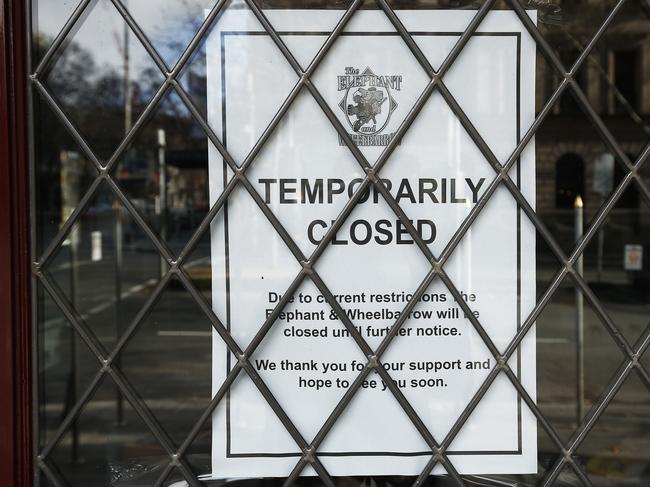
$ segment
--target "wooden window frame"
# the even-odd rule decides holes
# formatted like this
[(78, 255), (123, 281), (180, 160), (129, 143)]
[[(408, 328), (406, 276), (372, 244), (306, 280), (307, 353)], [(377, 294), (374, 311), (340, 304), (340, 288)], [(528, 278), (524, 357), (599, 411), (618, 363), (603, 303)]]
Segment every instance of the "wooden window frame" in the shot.
[(28, 78), (25, 0), (1, 0), (0, 21), (0, 69), (2, 73), (0, 81), (0, 477), (2, 485), (21, 487), (33, 485), (34, 479), (32, 440), (32, 359), (30, 287), (31, 280), (30, 243), (30, 216), (28, 110)]

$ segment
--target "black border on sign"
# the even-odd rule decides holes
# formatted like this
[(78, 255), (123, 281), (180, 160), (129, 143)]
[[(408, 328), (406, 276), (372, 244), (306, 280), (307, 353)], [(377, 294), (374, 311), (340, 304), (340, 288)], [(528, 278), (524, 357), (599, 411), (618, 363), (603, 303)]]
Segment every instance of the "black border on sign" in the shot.
[[(517, 144), (521, 143), (521, 32), (474, 32), (471, 36), (504, 37), (515, 37), (517, 41), (517, 56), (516, 69), (517, 73), (516, 94), (516, 136)], [(225, 49), (225, 36), (251, 36), (270, 35), (265, 31), (222, 31), (220, 36), (222, 100), (222, 144), (227, 148), (226, 114)], [(302, 456), (302, 452), (280, 453), (231, 453), (230, 388), (226, 394), (226, 458), (281, 458)], [(447, 450), (448, 455), (470, 456), (491, 455), (522, 455), (522, 397), (517, 391), (517, 414), (518, 446), (517, 450), (507, 451), (459, 451)], [(226, 329), (231, 332), (230, 299), (230, 280), (228, 204), (227, 200), (224, 204), (224, 221), (226, 292)], [(339, 457), (370, 456), (403, 457), (430, 456), (431, 450), (414, 452), (318, 452), (319, 456)], [(521, 327), (521, 208), (517, 203), (517, 228), (516, 232), (517, 248), (517, 332)], [(340, 36), (399, 36), (399, 32), (341, 32)], [(415, 31), (410, 33), (414, 38), (418, 36), (437, 36), (460, 37), (463, 32), (427, 32)], [(332, 32), (308, 31), (277, 31), (280, 36), (300, 35), (329, 36)], [(521, 380), (521, 345), (517, 349), (517, 377)], [(521, 181), (520, 158), (518, 158), (516, 168), (517, 187), (520, 188)], [(224, 188), (228, 181), (228, 167), (224, 160), (223, 165), (223, 180)], [(226, 351), (227, 366), (226, 377), (231, 372), (231, 353)]]

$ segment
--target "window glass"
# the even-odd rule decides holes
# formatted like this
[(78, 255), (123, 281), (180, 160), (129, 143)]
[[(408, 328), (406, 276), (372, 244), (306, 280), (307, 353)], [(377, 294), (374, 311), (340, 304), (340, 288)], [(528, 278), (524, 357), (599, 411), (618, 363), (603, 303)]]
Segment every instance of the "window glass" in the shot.
[[(370, 1), (330, 0), (99, 0), (90, 2), (31, 0), (31, 26), (35, 295), (36, 413), (40, 485), (103, 486), (281, 484), (289, 474), (298, 485), (332, 481), (338, 485), (526, 485), (640, 486), (650, 484), (650, 255), (650, 11), (643, 2), (495, 1), (428, 0)], [(519, 473), (499, 456), (496, 445), (520, 439), (528, 423), (535, 448), (532, 472)], [(444, 392), (460, 354), (444, 344), (455, 333), (475, 371)], [(373, 369), (367, 376), (386, 387), (381, 404), (368, 381), (348, 398), (360, 371), (377, 360), (395, 382)], [(336, 376), (302, 373), (301, 365), (316, 361), (351, 365)], [(446, 367), (448, 374), (409, 375), (398, 366), (419, 361)], [(382, 315), (360, 315), (370, 295), (391, 302)], [(467, 452), (475, 448), (494, 452), (494, 459), (473, 470)], [(214, 466), (220, 440), (234, 466), (224, 474)], [(272, 361), (302, 386), (283, 386), (265, 361)], [(341, 462), (343, 440), (366, 453)], [(341, 383), (339, 394), (317, 394), (327, 379)], [(508, 353), (507, 370), (491, 381), (502, 353)], [(323, 330), (339, 335), (336, 346), (324, 347)], [(501, 428), (498, 416), (513, 410), (512, 428)], [(458, 317), (425, 318), (448, 309)], [(431, 442), (443, 445), (443, 457), (435, 457)], [(426, 156), (440, 164), (422, 172)]]

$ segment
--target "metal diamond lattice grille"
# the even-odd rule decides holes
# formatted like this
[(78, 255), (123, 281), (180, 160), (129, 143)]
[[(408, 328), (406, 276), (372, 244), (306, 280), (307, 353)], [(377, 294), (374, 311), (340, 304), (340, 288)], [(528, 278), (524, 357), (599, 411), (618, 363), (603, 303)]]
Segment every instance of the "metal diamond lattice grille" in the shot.
[[(303, 453), (285, 484), (292, 484), (308, 464), (313, 467), (325, 485), (335, 484), (318, 457), (320, 445), (372, 370), (380, 374), (405, 413), (431, 449), (431, 458), (414, 484), (421, 485), (437, 465), (442, 465), (456, 485), (466, 485), (446, 454), (450, 445), (498, 375), (505, 374), (561, 453), (539, 484), (550, 487), (568, 465), (585, 486), (593, 485), (574, 454), (631, 372), (635, 372), (650, 390), (650, 375), (639, 360), (650, 343), (650, 325), (634, 345), (628, 342), (574, 265), (628, 186), (635, 185), (646, 203), (650, 203), (650, 191), (639, 175), (650, 153), (650, 142), (635, 161), (631, 160), (594, 110), (576, 80), (576, 75), (625, 2), (618, 1), (572, 66), (565, 67), (518, 0), (507, 1), (561, 81), (511, 155), (501, 164), (445, 85), (444, 77), (489, 11), (495, 6), (495, 0), (484, 2), (439, 69), (435, 71), (386, 0), (376, 0), (376, 6), (383, 11), (431, 80), (378, 160), (372, 165), (354, 144), (346, 130), (310, 79), (363, 1), (354, 0), (306, 70), (300, 66), (255, 0), (244, 0), (298, 76), (298, 81), (242, 165), (235, 162), (178, 80), (184, 67), (230, 2), (221, 0), (214, 6), (175, 65), (168, 66), (121, 0), (110, 1), (163, 74), (165, 80), (109, 159), (101, 161), (43, 82), (71, 33), (93, 6), (93, 0), (82, 0), (29, 77), (38, 95), (48, 104), (99, 172), (96, 178), (60, 231), (34, 263), (34, 278), (49, 294), (100, 363), (100, 368), (47, 445), (38, 453), (37, 467), (53, 486), (67, 485), (50, 462), (50, 454), (80, 414), (104, 378), (109, 374), (169, 457), (154, 486), (163, 484), (172, 470), (178, 469), (189, 485), (202, 485), (184, 454), (240, 373), (247, 373)], [(106, 183), (135, 222), (150, 239), (168, 267), (142, 309), (136, 315), (111, 350), (107, 351), (45, 270), (100, 187)], [(167, 93), (175, 92), (235, 174), (181, 252), (175, 256), (117, 184), (113, 174), (117, 162)], [(183, 284), (237, 360), (226, 379), (183, 442), (177, 446), (129, 382), (116, 360), (173, 278)], [(367, 175), (314, 252), (305, 256), (247, 179), (247, 171), (300, 92), (309, 92)], [(562, 265), (508, 347), (501, 353), (469, 308), (445, 270), (445, 265), (461, 240), (498, 188), (504, 185)], [(236, 187), (244, 187), (300, 264), (301, 270), (245, 350), (240, 348), (182, 267)], [(312, 281), (341, 319), (368, 362), (314, 438), (304, 438), (248, 360), (258, 347), (293, 294), (306, 278)], [(623, 361), (603, 393), (565, 445), (507, 363), (567, 275), (584, 294), (623, 355)], [(366, 343), (313, 267), (370, 185), (380, 193), (430, 263), (430, 269), (411, 300), (376, 351)], [(433, 255), (404, 212), (378, 177), (383, 167), (431, 95), (436, 91), (442, 96), (497, 175), (440, 255)], [(458, 302), (491, 353), (497, 364), (444, 438), (435, 438), (381, 365), (381, 359), (416, 303), (435, 279), (440, 279)], [(571, 92), (607, 146), (625, 168), (625, 175), (568, 256), (509, 176), (509, 172), (565, 90)]]

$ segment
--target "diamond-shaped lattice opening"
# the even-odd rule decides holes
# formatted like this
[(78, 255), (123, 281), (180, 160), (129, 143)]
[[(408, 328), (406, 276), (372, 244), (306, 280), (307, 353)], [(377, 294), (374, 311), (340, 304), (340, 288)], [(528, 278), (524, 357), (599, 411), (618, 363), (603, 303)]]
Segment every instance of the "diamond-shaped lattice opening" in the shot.
[[(367, 379), (367, 387), (361, 387), (344, 410), (317, 451), (321, 453), (320, 459), (327, 469), (331, 459), (327, 452), (347, 451), (368, 452), (389, 452), (407, 454), (403, 456), (392, 456), (391, 461), (386, 463), (385, 471), (380, 468), (375, 471), (376, 475), (390, 475), (405, 465), (410, 469), (423, 470), (430, 458), (431, 449), (397, 400), (389, 389), (383, 390), (382, 379), (377, 373), (371, 372)], [(437, 466), (433, 473), (438, 474), (446, 473), (442, 467)], [(385, 395), (382, 399), (382, 407), (377, 407), (377, 396)], [(350, 466), (349, 474), (357, 473), (359, 469)], [(349, 431), (356, 432), (352, 439), (349, 435)], [(374, 381), (376, 388), (372, 386)]]
[(47, 104), (36, 95), (34, 101), (35, 116), (39, 127), (34, 146), (35, 158), (38, 162), (34, 165), (35, 177), (34, 195), (37, 217), (35, 251), (39, 256), (57, 234), (60, 228), (70, 216), (92, 184), (97, 174), (96, 168), (77, 144)]
[(32, 3), (32, 27), (34, 35), (32, 47), (32, 60), (35, 65), (40, 61), (56, 36), (73, 13), (80, 2), (80, 0), (61, 2), (52, 2), (48, 0), (34, 0)]
[(38, 478), (39, 485), (46, 487), (53, 487), (57, 484), (51, 482), (42, 471), (39, 473)]
[(205, 133), (189, 112), (187, 108), (176, 92), (170, 91), (138, 134), (117, 165), (113, 176), (120, 187), (155, 232), (175, 254), (179, 253), (205, 217), (209, 208), (210, 191), (208, 174), (210, 158), (219, 157), (216, 147), (210, 142)]
[[(303, 70), (307, 69), (314, 58), (326, 41), (328, 36), (334, 29), (352, 3), (352, 0), (338, 0), (334, 2), (323, 0), (319, 0), (307, 2), (286, 2), (282, 0), (264, 0), (256, 2), (261, 9), (271, 25), (278, 33), (280, 37), (300, 65)], [(289, 17), (282, 14), (281, 9), (296, 9), (297, 15)], [(374, 4), (370, 2), (366, 7), (373, 8)], [(309, 33), (310, 30), (317, 30), (317, 34)]]
[[(535, 252), (536, 234), (520, 211), (506, 188), (499, 187), (455, 249), (444, 268), (459, 292), (463, 293), (464, 300), (500, 350), (504, 350), (534, 307), (537, 287), (545, 289), (549, 278), (546, 274), (536, 275), (536, 269), (542, 267)], [(544, 267), (548, 275), (554, 275), (559, 270), (557, 262), (552, 256)], [(450, 294), (449, 301), (454, 301)]]
[[(420, 248), (415, 243), (403, 224), (396, 216), (380, 194), (371, 193), (369, 199), (355, 208), (336, 234), (336, 238), (331, 243), (317, 262), (315, 267), (333, 294), (351, 296), (362, 289), (366, 292), (365, 302), (369, 304), (378, 302), (370, 300), (370, 295), (388, 294), (387, 301), (396, 312), (404, 307), (409, 293), (413, 293), (430, 269), (430, 265)], [(414, 222), (415, 228), (427, 239), (431, 238), (431, 226), (429, 222)], [(357, 301), (343, 299), (340, 305), (346, 310), (351, 310)], [(390, 318), (371, 321), (376, 325), (386, 326), (393, 322)], [(371, 340), (371, 346), (379, 343), (375, 340)], [(392, 246), (389, 253), (387, 245), (392, 242)], [(351, 320), (356, 321), (353, 314)]]
[[(461, 309), (449, 290), (440, 279), (436, 278), (423, 294), (407, 317), (402, 327), (380, 359), (407, 399), (436, 439), (442, 441), (495, 365), (493, 356)], [(478, 431), (455, 450), (481, 450), (484, 444), (482, 439), (489, 437), (497, 449), (497, 440), (484, 430)], [(489, 410), (504, 408), (503, 403), (492, 403), (487, 409), (487, 414), (475, 422), (485, 428), (493, 426), (494, 417)], [(468, 292), (467, 299), (475, 300), (476, 293), (482, 296), (479, 290), (461, 288), (463, 293)], [(517, 414), (513, 404), (512, 415)]]
[(128, 426), (118, 424), (115, 420), (117, 405), (115, 390), (116, 385), (110, 377), (105, 377), (101, 385), (84, 408), (75, 423), (78, 444), (77, 455), (71, 459), (72, 438), (70, 434), (66, 436), (57, 444), (49, 458), (56, 466), (69, 485), (75, 486), (96, 485), (151, 485), (160, 473), (168, 458), (160, 445), (136, 412), (126, 400), (122, 403), (124, 420)]
[(56, 282), (65, 296), (105, 347), (110, 349), (142, 307), (166, 268), (153, 244), (120, 204), (106, 184), (102, 183), (95, 197), (74, 225), (67, 238), (56, 252), (45, 268), (45, 272)]
[(583, 70), (582, 78), (587, 78), (585, 91), (595, 109), (601, 114), (605, 124), (632, 159), (636, 158), (650, 139), (650, 121), (647, 116), (648, 107), (647, 82), (644, 76), (644, 68), (647, 48), (645, 44), (646, 32), (650, 23), (650, 11), (643, 1), (630, 1), (625, 3), (605, 34), (596, 45)]
[(436, 92), (428, 100), (400, 144), (378, 175), (390, 183), (390, 192), (410, 219), (427, 220), (435, 225), (435, 234), (426, 233), (427, 243), (434, 255), (439, 256), (494, 179), (495, 173), (489, 165), (442, 96)]
[[(459, 291), (468, 296), (474, 293), (474, 298), (465, 300), (468, 307), (478, 315), (480, 323), (488, 333), (496, 333), (492, 338), (499, 349), (503, 350), (514, 336), (517, 327), (523, 326), (537, 303), (548, 290), (561, 269), (560, 262), (543, 237), (516, 202), (507, 188), (501, 185), (495, 191), (451, 253), (445, 264), (445, 270)], [(504, 327), (504, 317), (516, 327)], [(512, 303), (511, 307), (503, 307), (502, 302)]]
[(66, 416), (86, 389), (99, 369), (98, 361), (62, 313), (43, 286), (39, 285), (37, 289), (40, 311), (39, 315), (37, 340), (40, 345), (37, 359), (40, 388), (39, 393), (39, 448), (43, 448), (54, 439), (55, 434)]
[(107, 160), (119, 144), (125, 133), (133, 124), (162, 82), (162, 75), (137, 38), (128, 30), (128, 26), (109, 0), (99, 0), (83, 18), (73, 35), (69, 36), (68, 43), (58, 54), (50, 71), (45, 73), (44, 84), (99, 157)]
[[(527, 420), (532, 414), (523, 402), (521, 404), (516, 390), (504, 374), (499, 374), (492, 383), (474, 409), (466, 419), (449, 446), (449, 452), (484, 451), (516, 452), (524, 436), (535, 434), (528, 428), (535, 423)], [(499, 431), (500, 439), (496, 442), (493, 435), (479, 433), (486, 427), (486, 421), (500, 425)], [(493, 463), (507, 468), (508, 460), (495, 454)], [(521, 412), (514, 412), (515, 416), (521, 415), (523, 421), (503, 421), (504, 417), (512, 418), (514, 409), (521, 407)], [(462, 465), (466, 460), (465, 456), (461, 454), (455, 459), (460, 469), (467, 469)], [(514, 368), (517, 360), (511, 359), (509, 363)]]
[[(584, 230), (602, 203), (613, 191), (612, 187), (598, 188), (593, 180), (601, 174), (602, 159), (608, 159), (607, 166), (613, 172), (617, 164), (611, 156), (611, 152), (587, 115), (580, 110), (569, 116), (559, 115), (550, 115), (541, 125), (535, 139), (537, 187), (525, 194), (527, 201), (533, 208), (540, 208), (538, 215), (566, 255), (574, 249), (577, 236), (581, 234), (576, 206), (583, 205), (582, 221)], [(513, 181), (517, 181), (517, 164), (508, 172)], [(522, 185), (530, 184), (526, 179), (521, 178)]]
[[(312, 77), (315, 86), (348, 135), (372, 165), (391, 141), (431, 79), (413, 55), (405, 41), (395, 29), (382, 11), (363, 11), (357, 13), (353, 28), (337, 39), (332, 48)], [(355, 87), (350, 78), (355, 75), (363, 75), (372, 77), (383, 76), (385, 88), (376, 91), (371, 100), (380, 104), (381, 110), (373, 117), (366, 117), (362, 108), (366, 95)], [(383, 44), (394, 54), (389, 57), (384, 55), (384, 51), (375, 49), (377, 37), (381, 37)], [(348, 53), (355, 51), (356, 65), (350, 67)], [(343, 139), (332, 129), (330, 137), (340, 138), (339, 143), (344, 144)], [(337, 73), (338, 79), (326, 78), (326, 73)], [(400, 73), (410, 73), (402, 77)]]
[[(215, 223), (207, 229), (206, 233), (198, 240), (193, 249), (182, 264), (183, 269), (196, 289), (200, 292), (208, 303), (212, 303), (213, 296), (212, 295), (213, 282), (212, 267), (212, 247), (211, 228), (215, 231), (221, 219), (221, 238), (224, 239), (223, 216), (223, 210), (217, 214), (214, 220)], [(225, 306), (215, 311), (220, 320), (225, 320)], [(225, 264), (225, 248), (221, 253), (224, 266)]]
[[(246, 380), (244, 371), (240, 371), (239, 375), (223, 397), (214, 407), (207, 419), (201, 426), (196, 436), (192, 438), (183, 455), (185, 460), (199, 479), (205, 480), (207, 485), (211, 485), (207, 480), (213, 478), (220, 478), (219, 468), (213, 469), (211, 452), (213, 447), (217, 445), (213, 440), (220, 441), (221, 448), (225, 448), (226, 428), (226, 419), (229, 415), (229, 402), (232, 395), (231, 390)], [(172, 471), (168, 478), (168, 483), (180, 487), (185, 487), (181, 471)], [(273, 415), (272, 411), (265, 408), (259, 401), (265, 401), (261, 396), (254, 395), (254, 403), (252, 407), (256, 410)], [(219, 381), (226, 377), (226, 372), (224, 368), (223, 376), (220, 376), (213, 386), (212, 395), (213, 399), (222, 385)], [(220, 428), (218, 432), (213, 432), (213, 428)], [(283, 428), (273, 423), (272, 427)], [(169, 480), (173, 480), (180, 483), (175, 484)], [(241, 438), (237, 434), (236, 439)], [(236, 436), (230, 436), (232, 440)]]
[[(174, 467), (171, 471), (165, 478), (162, 485), (166, 487), (188, 487), (187, 477), (183, 473), (180, 468)], [(198, 480), (202, 482), (201, 485), (210, 486), (214, 484), (210, 482), (210, 474), (204, 474), (202, 475), (197, 475)], [(193, 472), (209, 471), (209, 459), (204, 469), (195, 468), (197, 467), (189, 462)]]
[[(193, 282), (212, 306), (215, 313), (224, 324), (232, 327), (233, 334), (241, 347), (246, 347), (260, 326), (265, 315), (264, 309), (274, 307), (300, 271), (297, 260), (246, 189), (239, 185), (231, 194), (226, 204), (216, 215), (206, 233), (189, 255), (183, 267)], [(238, 296), (234, 307), (230, 296)], [(237, 323), (247, 325), (243, 327), (236, 327)], [(266, 251), (260, 252), (260, 247)]]
[(174, 468), (166, 477), (162, 485), (166, 487), (187, 487), (187, 483), (183, 474), (178, 468)]
[(575, 471), (571, 466), (567, 465), (568, 466), (563, 467), (557, 476), (553, 484), (561, 487), (579, 487), (584, 485), (577, 475), (576, 475)]
[(603, 224), (586, 247), (583, 256), (585, 277), (593, 292), (621, 332), (630, 343), (634, 343), (648, 325), (648, 308), (650, 304), (650, 277), (647, 270), (647, 253), (650, 248), (650, 208), (646, 204), (634, 181), (623, 194), (618, 202), (609, 213)]
[[(556, 255), (552, 250), (545, 238), (534, 228), (532, 223), (525, 216), (522, 211), (521, 217), (522, 227), (528, 226), (531, 232), (535, 232), (536, 248), (535, 247), (536, 259), (536, 269), (535, 273), (536, 285), (536, 294), (538, 302), (550, 288), (561, 270), (562, 266)], [(533, 307), (522, 306), (522, 312), (525, 319), (533, 310)]]
[(642, 355), (640, 359), (640, 362), (645, 366), (646, 370), (650, 370), (650, 355), (647, 351), (647, 348), (646, 350)]
[(247, 175), (258, 193), (306, 256), (311, 254), (323, 237), (326, 231), (363, 181), (365, 175), (347, 147), (341, 147), (335, 138), (330, 138), (329, 143), (315, 152), (310, 134), (331, 131), (331, 125), (307, 90), (303, 89), (256, 159)]
[[(420, 50), (424, 52), (433, 68), (438, 70), (460, 37), (460, 33), (464, 32), (475, 17), (478, 12), (479, 3), (465, 0), (461, 1), (426, 3), (414, 2), (406, 0), (388, 0), (387, 3), (394, 12), (399, 20), (409, 32), (417, 32), (421, 35), (414, 34), (413, 39)], [(454, 32), (443, 39), (432, 40), (430, 36), (420, 34), (427, 31), (434, 32)], [(373, 1), (366, 5), (372, 8), (378, 8), (377, 3)]]
[(649, 478), (647, 467), (649, 461), (650, 443), (650, 424), (647, 412), (650, 408), (650, 392), (633, 369), (612, 401), (578, 448), (578, 453), (583, 460), (589, 478), (596, 485), (607, 482), (615, 486), (637, 482), (640, 486), (647, 482)]
[[(229, 400), (220, 402), (214, 412), (212, 425), (214, 437), (217, 443), (213, 444), (213, 448), (218, 449), (220, 454), (213, 457), (214, 475), (219, 477), (219, 466), (214, 464), (214, 458), (225, 457), (225, 451), (235, 455), (240, 454), (252, 454), (259, 457), (261, 453), (282, 453), (295, 454), (297, 462), (299, 455), (300, 449), (275, 412), (248, 375), (242, 371), (230, 388), (229, 395)], [(230, 434), (226, 431), (230, 424)], [(241, 466), (243, 475), (245, 466)]]
[[(553, 67), (522, 22), (505, 2), (497, 2), (478, 27), (443, 80), (471, 122), (502, 164), (506, 162), (517, 145), (533, 124), (535, 115), (540, 112), (559, 85), (562, 78)], [(520, 101), (534, 100), (534, 107), (516, 103), (504, 103), (500, 100), (509, 99), (514, 101), (516, 96)], [(560, 103), (556, 102), (551, 113), (561, 113)], [(543, 17), (540, 13), (545, 5), (536, 5), (538, 20)], [(535, 49), (535, 56), (522, 56), (521, 52), (526, 52)], [(437, 55), (428, 53), (425, 45), (419, 45), (432, 60)], [(467, 71), (476, 72), (475, 76), (466, 76)], [(535, 78), (531, 80), (528, 74), (535, 72)], [(471, 10), (466, 13), (474, 15), (476, 11)], [(523, 153), (533, 150), (532, 146)], [(536, 12), (531, 8), (528, 14)], [(449, 30), (448, 25), (442, 30)], [(572, 97), (568, 96), (570, 104)], [(456, 40), (460, 34), (456, 33)]]
[(646, 162), (640, 166), (639, 173), (640, 175), (643, 180), (647, 188), (650, 183), (650, 165)]
[[(297, 82), (298, 76), (268, 35), (251, 10), (240, 0), (227, 3), (224, 11), (212, 25), (185, 66), (180, 76), (180, 83), (200, 113), (209, 123), (212, 129), (227, 147), (237, 164), (241, 164), (263, 134)], [(265, 99), (263, 103), (254, 102), (261, 97)], [(229, 133), (236, 136), (228, 137)]]
[[(565, 64), (571, 64), (576, 61), (580, 54), (591, 40), (608, 16), (617, 2), (613, 1), (595, 2), (583, 4), (572, 2), (539, 2), (535, 3), (518, 0), (512, 0), (512, 4), (517, 1), (523, 8), (527, 8), (536, 13), (538, 29), (545, 40)], [(511, 2), (507, 1), (501, 8), (511, 9)]]
[[(194, 441), (184, 453), (184, 458), (194, 474), (198, 476), (200, 480), (206, 480), (212, 477), (211, 459), (212, 437), (212, 425), (210, 417), (204, 425)], [(180, 480), (180, 472), (176, 473), (172, 472), (167, 480), (176, 479)], [(173, 486), (173, 482), (168, 482)]]
[[(310, 439), (314, 437), (358, 375), (366, 360), (361, 350), (313, 282), (307, 278), (293, 295), (293, 299), (285, 308), (251, 358), (251, 362), (283, 408), (304, 437)], [(298, 319), (299, 314), (310, 319)], [(308, 409), (304, 404), (313, 404)]]
[[(530, 473), (522, 474), (495, 474), (463, 476), (468, 485), (487, 485), (491, 486), (502, 485), (512, 486), (519, 485), (537, 485), (561, 455), (560, 447), (554, 442), (549, 434), (544, 428), (541, 422), (536, 421), (537, 459), (536, 465), (526, 467)], [(467, 420), (466, 433), (461, 429), (458, 434), (459, 439), (456, 443), (452, 442), (452, 452), (469, 437), (478, 433), (477, 428), (482, 428), (481, 415), (490, 414), (483, 406), (484, 402), (499, 400), (499, 396), (503, 396), (508, 394), (518, 396), (513, 384), (501, 373), (487, 391), (481, 402), (476, 407)], [(521, 397), (516, 400), (520, 405), (522, 417), (528, 416), (532, 419), (534, 414)], [(464, 457), (451, 455), (458, 462), (462, 462)], [(499, 462), (499, 455), (495, 455), (495, 462)], [(516, 446), (517, 438), (511, 443)], [(492, 450), (493, 443), (488, 446)], [(493, 435), (489, 438), (493, 439)]]
[(189, 293), (178, 280), (172, 279), (123, 351), (120, 356), (120, 367), (177, 446), (183, 441), (210, 400), (212, 337), (213, 331), (210, 321)]
[(206, 13), (214, 7), (217, 2), (216, 0), (185, 0), (181, 2), (174, 0), (121, 0), (164, 61), (171, 67), (178, 61), (205, 20)]
[[(538, 334), (537, 342), (538, 366), (537, 375), (538, 379), (537, 394), (539, 408), (552, 424), (563, 441), (567, 441), (579, 423), (606, 388), (609, 378), (624, 356), (585, 297), (572, 284), (570, 278), (566, 279), (542, 312), (536, 322)], [(584, 339), (581, 346), (578, 336), (580, 317), (579, 308), (582, 304), (583, 310), (583, 328)], [(584, 381), (584, 394), (581, 407), (579, 382)], [(578, 366), (580, 353), (584, 355), (581, 374)]]
[(41, 471), (43, 475), (40, 478), (41, 484), (38, 485), (44, 485), (48, 487), (53, 487), (62, 485), (66, 485), (66, 481), (56, 465), (49, 461), (45, 461), (41, 467)]
[[(469, 40), (443, 79), (447, 87), (478, 133), (500, 163), (505, 164), (509, 157), (532, 124), (535, 113), (533, 83), (529, 74), (535, 72), (535, 62), (538, 70), (544, 69), (544, 60), (538, 52), (536, 56), (525, 56), (521, 53), (535, 50), (534, 41), (524, 29), (520, 21), (508, 12), (491, 11), (480, 25), (478, 30)], [(472, 76), (467, 76), (468, 72), (476, 73)]]

